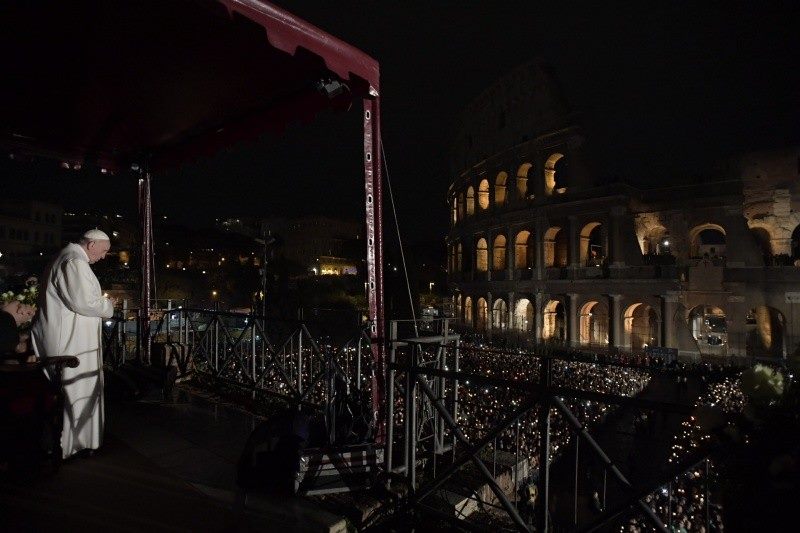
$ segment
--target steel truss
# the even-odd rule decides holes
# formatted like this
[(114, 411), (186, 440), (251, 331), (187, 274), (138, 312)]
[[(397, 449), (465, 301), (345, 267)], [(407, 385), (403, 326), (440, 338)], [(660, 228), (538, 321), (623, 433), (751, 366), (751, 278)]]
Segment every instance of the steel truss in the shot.
[[(398, 339), (396, 325), (392, 325), (389, 365), (388, 393), (389, 427), (386, 458), (387, 470), (405, 473), (410, 492), (406, 505), (409, 511), (425, 512), (450, 521), (466, 530), (476, 526), (431, 504), (429, 499), (447, 484), (454, 482), (454, 475), (469, 463), (478, 471), (504, 513), (517, 529), (523, 531), (549, 531), (552, 527), (547, 511), (550, 507), (550, 464), (553, 453), (551, 442), (551, 417), (556, 414), (564, 419), (576, 439), (575, 458), (575, 526), (577, 530), (578, 446), (580, 442), (602, 465), (604, 480), (609, 476), (628, 494), (626, 502), (613, 509), (607, 509), (582, 529), (595, 530), (633, 507), (638, 508), (658, 531), (667, 531), (667, 526), (642, 499), (655, 488), (635, 488), (566, 404), (564, 399), (589, 401), (618, 406), (631, 406), (658, 412), (663, 411), (689, 415), (693, 408), (689, 405), (649, 400), (559, 386), (553, 382), (553, 361), (575, 361), (551, 350), (533, 357), (538, 360), (538, 380), (515, 380), (461, 371), (459, 365), (463, 356), (459, 337), (450, 332), (446, 319), (437, 336)], [(519, 479), (519, 421), (533, 412), (538, 412), (539, 449), (538, 460), (538, 498), (533, 528), (520, 514), (517, 507), (499, 484), (484, 457), (490, 446), (497, 455), (496, 439), (516, 426), (517, 456), (513, 471), (515, 489)], [(525, 397), (519, 406), (506, 406), (499, 422), (486, 430), (480, 438), (473, 440), (468, 437), (466, 428), (458, 416), (458, 390), (463, 387), (502, 387), (522, 393)], [(402, 415), (403, 439), (402, 464), (394, 464), (394, 423), (398, 414)], [(441, 462), (446, 454), (452, 459), (436, 471), (437, 456)], [(424, 482), (418, 479), (420, 464), (427, 467)], [(676, 474), (690, 466), (683, 464), (674, 468)], [(453, 441), (445, 445), (448, 434)]]

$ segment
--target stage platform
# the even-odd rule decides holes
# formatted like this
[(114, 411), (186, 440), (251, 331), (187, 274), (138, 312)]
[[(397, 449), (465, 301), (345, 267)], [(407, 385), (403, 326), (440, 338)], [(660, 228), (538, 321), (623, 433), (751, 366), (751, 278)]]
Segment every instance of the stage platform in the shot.
[(346, 522), (342, 516), (323, 510), (319, 504), (307, 498), (240, 493), (235, 485), (235, 465), (250, 433), (261, 419), (232, 405), (179, 388), (169, 401), (164, 401), (156, 391), (135, 402), (115, 402), (107, 405), (107, 439), (101, 451), (95, 457), (70, 459), (53, 475), (20, 480), (1, 475), (0, 481), (0, 531), (14, 531), (225, 531), (346, 532)]

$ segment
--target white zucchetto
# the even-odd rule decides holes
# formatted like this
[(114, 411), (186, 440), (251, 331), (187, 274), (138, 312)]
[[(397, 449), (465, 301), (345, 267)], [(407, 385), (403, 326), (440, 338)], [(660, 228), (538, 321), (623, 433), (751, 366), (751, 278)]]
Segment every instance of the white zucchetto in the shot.
[(101, 240), (110, 241), (109, 236), (104, 232), (98, 229), (92, 229), (85, 232), (82, 237), (87, 240), (94, 241), (99, 241)]

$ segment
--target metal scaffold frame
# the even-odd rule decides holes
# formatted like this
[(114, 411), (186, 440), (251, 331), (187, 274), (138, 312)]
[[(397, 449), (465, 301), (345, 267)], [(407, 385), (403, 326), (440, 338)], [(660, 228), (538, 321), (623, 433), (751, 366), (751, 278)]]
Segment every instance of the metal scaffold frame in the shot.
[[(517, 461), (513, 470), (514, 482), (518, 483), (519, 459), (519, 420), (538, 410), (539, 452), (535, 531), (550, 531), (552, 527), (546, 510), (550, 509), (551, 418), (555, 412), (563, 418), (576, 439), (575, 454), (575, 520), (573, 525), (577, 530), (578, 453), (589, 453), (602, 465), (604, 493), (607, 478), (613, 479), (627, 495), (624, 504), (608, 509), (603, 502), (602, 513), (579, 530), (595, 531), (634, 507), (659, 531), (668, 531), (665, 523), (644, 501), (644, 497), (659, 487), (634, 487), (564, 401), (570, 399), (689, 415), (693, 406), (577, 389), (554, 384), (553, 377), (553, 361), (574, 361), (552, 349), (530, 357), (537, 360), (539, 380), (515, 380), (462, 371), (460, 365), (463, 355), (459, 336), (450, 332), (446, 318), (438, 333), (427, 337), (398, 338), (396, 321), (392, 323), (389, 356), (387, 397), (389, 422), (386, 461), (387, 471), (404, 474), (410, 493), (406, 503), (407, 509), (430, 514), (452, 522), (460, 528), (469, 529), (475, 525), (427, 504), (429, 497), (453, 480), (456, 473), (469, 463), (478, 471), (502, 510), (519, 531), (532, 531), (531, 527), (519, 513), (516, 504), (498, 484), (495, 477), (497, 447), (493, 446), (495, 459), (491, 469), (482, 455), (501, 434), (517, 426)], [(518, 406), (508, 406), (496, 415), (499, 421), (490, 427), (476, 440), (468, 437), (468, 429), (458, 417), (458, 389), (467, 385), (474, 387), (503, 387), (521, 393), (524, 398)], [(670, 468), (673, 478), (705, 457), (692, 454)], [(402, 412), (402, 439), (396, 437), (394, 429), (398, 412)], [(446, 454), (452, 458), (444, 468), (436, 469), (436, 460)], [(419, 466), (424, 459), (427, 465), (424, 480), (419, 477)], [(394, 443), (403, 440), (403, 453), (398, 455)], [(447, 433), (452, 437), (451, 442), (445, 443)], [(611, 363), (602, 363), (609, 366), (628, 367)]]

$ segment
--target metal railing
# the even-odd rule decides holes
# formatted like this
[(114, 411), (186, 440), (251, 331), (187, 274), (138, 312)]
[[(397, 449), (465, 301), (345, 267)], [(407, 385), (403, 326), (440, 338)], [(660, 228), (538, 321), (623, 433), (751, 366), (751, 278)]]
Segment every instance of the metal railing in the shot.
[[(367, 409), (374, 386), (372, 343), (369, 334), (369, 324), (351, 324), (347, 327), (333, 327), (319, 320), (283, 320), (267, 318), (252, 314), (180, 306), (152, 311), (149, 322), (150, 341), (154, 347), (151, 361), (143, 361), (140, 331), (143, 326), (137, 309), (125, 308), (103, 324), (103, 343), (105, 363), (114, 368), (133, 362), (158, 366), (169, 366), (168, 354), (180, 352), (187, 364), (178, 370), (182, 373), (192, 372), (210, 379), (214, 384), (233, 386), (248, 393), (254, 398), (260, 395), (279, 397), (293, 404), (304, 405), (324, 410), (333, 441), (336, 419), (333, 412), (345, 402), (351, 408)], [(375, 413), (363, 413), (374, 424)]]

